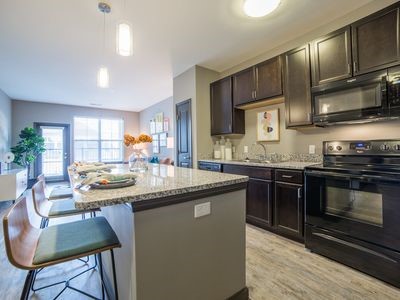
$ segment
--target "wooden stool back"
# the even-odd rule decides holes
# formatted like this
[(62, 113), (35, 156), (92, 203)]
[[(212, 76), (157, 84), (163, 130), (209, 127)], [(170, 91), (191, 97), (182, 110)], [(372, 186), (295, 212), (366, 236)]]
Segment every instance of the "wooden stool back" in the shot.
[(43, 182), (43, 186), (45, 190), (46, 189), (46, 185), (45, 176), (43, 173), (38, 176), (37, 177), (37, 181), (41, 181)]
[(35, 183), (35, 184), (32, 188), (32, 197), (34, 205), (34, 208), (37, 214), (44, 218), (47, 218), (49, 212), (52, 205), (52, 203), (46, 198), (44, 186), (44, 181), (39, 181)]
[(11, 264), (18, 268), (31, 270), (33, 268), (32, 263), (35, 252), (40, 234), (40, 229), (34, 227), (30, 222), (30, 211), (27, 207), (27, 202), (25, 197), (21, 197), (18, 201), (8, 212), (3, 219), (3, 224), (4, 238), (7, 256)]

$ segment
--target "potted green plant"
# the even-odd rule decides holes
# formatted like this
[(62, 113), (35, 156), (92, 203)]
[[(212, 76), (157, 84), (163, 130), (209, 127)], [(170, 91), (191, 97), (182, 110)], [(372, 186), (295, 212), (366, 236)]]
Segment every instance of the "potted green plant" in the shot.
[[(14, 163), (20, 166), (24, 167), (28, 169), (28, 176), (29, 178), (30, 171), (32, 164), (38, 156), (46, 150), (44, 142), (44, 138), (37, 134), (36, 130), (33, 128), (27, 127), (20, 131), (19, 137), (22, 139), (17, 143), (17, 145), (11, 148), (11, 152), (15, 155)], [(28, 186), (31, 187), (31, 182), (29, 182)]]

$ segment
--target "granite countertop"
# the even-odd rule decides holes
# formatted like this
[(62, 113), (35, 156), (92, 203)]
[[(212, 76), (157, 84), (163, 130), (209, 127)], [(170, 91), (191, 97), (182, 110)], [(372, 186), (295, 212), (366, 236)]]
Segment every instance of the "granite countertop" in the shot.
[(318, 162), (307, 162), (293, 161), (289, 161), (273, 163), (248, 162), (236, 160), (226, 161), (227, 160), (207, 159), (202, 159), (198, 161), (224, 164), (244, 165), (249, 166), (265, 167), (272, 168), (295, 169), (299, 170), (303, 170), (308, 166), (319, 164)]
[[(163, 198), (196, 192), (225, 187), (238, 184), (245, 183), (248, 181), (248, 177), (244, 176), (205, 171), (194, 169), (190, 169), (156, 164), (150, 164), (148, 172), (138, 174), (137, 182), (134, 186), (115, 189), (100, 190), (92, 189), (86, 191), (74, 189), (75, 206), (79, 209), (92, 209), (107, 206), (126, 203), (133, 203), (158, 199), (162, 201)], [(117, 165), (117, 168), (112, 171), (113, 174), (121, 174), (129, 172), (128, 165)], [(77, 175), (71, 175), (73, 187), (81, 181)]]

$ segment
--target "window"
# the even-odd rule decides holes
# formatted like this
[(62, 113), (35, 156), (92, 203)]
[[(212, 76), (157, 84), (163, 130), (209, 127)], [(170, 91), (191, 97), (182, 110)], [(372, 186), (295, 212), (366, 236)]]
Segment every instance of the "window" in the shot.
[(123, 120), (101, 119), (92, 118), (74, 117), (74, 159), (77, 161), (84, 161), (93, 162), (97, 161), (108, 162), (119, 162), (123, 161)]

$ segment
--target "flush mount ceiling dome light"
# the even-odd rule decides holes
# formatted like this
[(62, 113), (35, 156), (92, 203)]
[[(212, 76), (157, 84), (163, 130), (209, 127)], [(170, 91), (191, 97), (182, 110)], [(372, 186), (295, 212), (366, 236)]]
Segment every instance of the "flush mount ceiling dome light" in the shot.
[(265, 16), (275, 10), (279, 5), (281, 1), (282, 0), (245, 0), (243, 7), (244, 11), (248, 16), (252, 17), (257, 18)]

